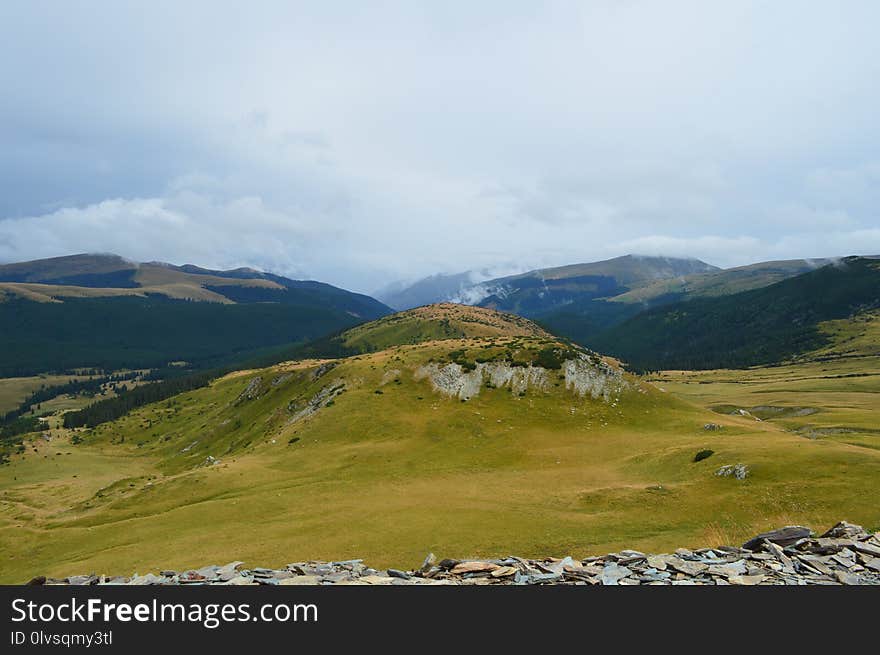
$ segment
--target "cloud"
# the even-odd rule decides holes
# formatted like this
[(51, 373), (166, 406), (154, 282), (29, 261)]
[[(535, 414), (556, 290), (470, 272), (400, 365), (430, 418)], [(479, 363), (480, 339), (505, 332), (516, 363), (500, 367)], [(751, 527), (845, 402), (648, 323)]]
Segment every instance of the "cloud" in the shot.
[(711, 5), (693, 0), (665, 2), (389, 3), (358, 14), (333, 3), (263, 2), (243, 14), (234, 2), (152, 3), (136, 10), (122, 2), (0, 4), (0, 80), (6, 101), (0, 107), (0, 260), (9, 261), (80, 251), (114, 251), (126, 257), (225, 267), (247, 265), (369, 291), (396, 279), (497, 266), (513, 271), (639, 252), (697, 257), (718, 264), (878, 251), (875, 238), (880, 202), (878, 48), (873, 28), (880, 18), (880, 5), (866, 0), (808, 7), (792, 0)]

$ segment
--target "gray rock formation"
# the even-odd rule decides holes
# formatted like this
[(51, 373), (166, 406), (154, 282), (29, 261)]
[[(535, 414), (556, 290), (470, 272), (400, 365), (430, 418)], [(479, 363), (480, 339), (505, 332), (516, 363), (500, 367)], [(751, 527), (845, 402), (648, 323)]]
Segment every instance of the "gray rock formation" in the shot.
[[(478, 395), (486, 382), (497, 388), (507, 388), (517, 395), (530, 389), (544, 391), (550, 388), (551, 372), (540, 366), (514, 366), (508, 362), (476, 363), (474, 370), (467, 371), (457, 363), (440, 364), (432, 363), (418, 368), (413, 376), (417, 380), (428, 379), (434, 390), (448, 396), (466, 400)], [(565, 361), (562, 366), (566, 388), (581, 397), (587, 396), (609, 402), (616, 398), (628, 385), (621, 371), (610, 366), (599, 360), (594, 360), (585, 355), (579, 358)]]

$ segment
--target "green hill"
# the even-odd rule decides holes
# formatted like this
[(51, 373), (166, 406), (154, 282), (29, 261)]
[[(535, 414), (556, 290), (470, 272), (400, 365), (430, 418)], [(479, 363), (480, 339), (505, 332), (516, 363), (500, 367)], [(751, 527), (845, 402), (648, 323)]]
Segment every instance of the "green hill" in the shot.
[(728, 368), (773, 363), (826, 345), (830, 341), (819, 325), (825, 321), (847, 318), (880, 306), (880, 261), (868, 258), (850, 257), (810, 272), (761, 288), (725, 296), (699, 298), (649, 310), (592, 338), (588, 344), (618, 356), (638, 370)]
[[(0, 473), (0, 582), (20, 582), (35, 574), (62, 575), (87, 571), (145, 571), (238, 559), (275, 565), (297, 560), (365, 558), (378, 565), (419, 563), (428, 551), (451, 557), (598, 553), (633, 546), (652, 553), (684, 545), (734, 541), (780, 523), (827, 524), (842, 516), (872, 526), (880, 522), (873, 496), (880, 450), (827, 440), (809, 440), (742, 415), (721, 414), (620, 370), (613, 361), (552, 337), (525, 320), (480, 309), (440, 306), (377, 321), (343, 336), (364, 350), (387, 347), (342, 358), (298, 361), (232, 373), (204, 387), (149, 405), (93, 429), (65, 430), (52, 423), (49, 442), (34, 436)], [(715, 474), (721, 465), (745, 463), (751, 471), (745, 481)], [(713, 456), (695, 463), (696, 452), (709, 449)]]

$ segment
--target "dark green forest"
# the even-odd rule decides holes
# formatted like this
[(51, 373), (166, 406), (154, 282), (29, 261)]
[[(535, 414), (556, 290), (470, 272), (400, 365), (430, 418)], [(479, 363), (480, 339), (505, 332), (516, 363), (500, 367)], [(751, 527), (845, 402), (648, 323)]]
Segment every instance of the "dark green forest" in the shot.
[(39, 303), (15, 298), (0, 304), (0, 343), (4, 344), (0, 364), (0, 377), (26, 376), (49, 371), (66, 371), (81, 367), (94, 367), (109, 370), (164, 367), (169, 361), (187, 361), (197, 368), (207, 368), (286, 344), (301, 343), (385, 314), (384, 306), (364, 307), (370, 314), (360, 317), (326, 303), (298, 304), (293, 302), (226, 304), (173, 300), (163, 296), (104, 298), (68, 298), (62, 303)]
[(822, 321), (845, 318), (865, 310), (880, 307), (880, 261), (851, 256), (839, 262), (763, 288), (715, 298), (699, 298), (649, 310), (595, 336), (583, 345), (622, 358), (633, 370), (736, 368), (779, 362), (800, 353), (823, 346), (828, 340), (816, 326)]

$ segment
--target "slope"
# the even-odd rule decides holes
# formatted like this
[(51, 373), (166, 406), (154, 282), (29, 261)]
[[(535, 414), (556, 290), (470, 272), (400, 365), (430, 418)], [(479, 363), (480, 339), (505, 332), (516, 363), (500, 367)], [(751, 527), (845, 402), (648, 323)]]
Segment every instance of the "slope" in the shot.
[(642, 370), (739, 367), (776, 362), (823, 346), (829, 339), (819, 328), (820, 322), (846, 318), (880, 306), (880, 261), (868, 258), (849, 257), (811, 272), (762, 288), (726, 296), (700, 298), (646, 311), (590, 340), (591, 345), (619, 356), (635, 368)]
[(638, 286), (660, 279), (682, 276), (697, 272), (707, 272), (717, 268), (696, 260), (628, 255), (604, 261), (586, 264), (578, 264), (533, 271), (520, 275), (492, 280), (478, 285), (484, 296), (475, 304), (531, 317), (541, 316), (574, 304), (581, 304), (596, 299), (616, 296)]
[(136, 264), (112, 255), (80, 255), (0, 266), (0, 343), (7, 355), (0, 364), (0, 377), (31, 375), (47, 371), (64, 371), (77, 367), (98, 367), (107, 369), (161, 367), (172, 361), (186, 361), (199, 368), (249, 356), (266, 349), (308, 340), (390, 313), (389, 309), (372, 298), (313, 281), (297, 281), (252, 270), (213, 271), (188, 265), (180, 267), (160, 263)]
[[(335, 360), (306, 360), (230, 374), (206, 387), (138, 410), (118, 421), (75, 433), (52, 427), (50, 443), (36, 438), (0, 474), (0, 582), (20, 582), (37, 573), (59, 575), (88, 570), (141, 571), (240, 559), (272, 566), (299, 559), (363, 557), (377, 564), (418, 565), (427, 550), (455, 556), (590, 554), (632, 546), (648, 551), (701, 543), (720, 534), (736, 539), (785, 522), (826, 524), (842, 515), (872, 527), (880, 521), (871, 493), (880, 461), (880, 451), (829, 441), (804, 439), (747, 417), (717, 414), (625, 373), (610, 360), (548, 336), (535, 327), (495, 314), (494, 326), (462, 321), (471, 336), (426, 340)], [(751, 474), (744, 480), (714, 475), (723, 464), (748, 464)], [(694, 463), (696, 451), (713, 449), (711, 458)], [(370, 330), (384, 331), (388, 322), (378, 321)], [(722, 429), (705, 430), (710, 421)]]

